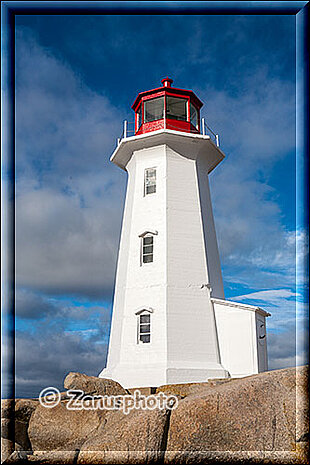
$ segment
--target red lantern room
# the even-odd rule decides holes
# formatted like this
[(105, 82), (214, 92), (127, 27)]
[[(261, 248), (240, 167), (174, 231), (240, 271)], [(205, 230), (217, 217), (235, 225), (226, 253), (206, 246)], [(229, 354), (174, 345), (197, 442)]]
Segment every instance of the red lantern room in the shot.
[(162, 87), (157, 88), (139, 93), (131, 108), (135, 111), (135, 135), (142, 134), (161, 129), (168, 129), (192, 133), (200, 133), (200, 109), (203, 104), (194, 93), (193, 91), (171, 87), (173, 80), (167, 77), (162, 80)]

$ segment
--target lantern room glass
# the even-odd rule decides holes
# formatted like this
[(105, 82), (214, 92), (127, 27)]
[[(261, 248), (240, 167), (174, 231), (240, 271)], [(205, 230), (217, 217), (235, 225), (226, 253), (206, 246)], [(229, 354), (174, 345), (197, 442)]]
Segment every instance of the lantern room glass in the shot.
[(164, 117), (164, 97), (160, 97), (152, 99), (151, 99), (144, 102), (144, 123), (149, 122), (165, 118)]
[(190, 104), (190, 121), (193, 126), (197, 129), (198, 129), (198, 112), (195, 106), (191, 103)]
[(178, 97), (173, 97), (168, 95), (167, 97), (166, 106), (166, 112), (167, 118), (171, 119), (175, 119), (181, 121), (187, 121), (187, 99), (182, 98)]
[(189, 98), (174, 96), (168, 94), (156, 97), (143, 100), (136, 111), (136, 130), (140, 129), (142, 124), (166, 119), (180, 121), (189, 123), (199, 131), (199, 111)]
[(137, 126), (139, 129), (142, 123), (142, 105), (141, 103), (137, 112)]

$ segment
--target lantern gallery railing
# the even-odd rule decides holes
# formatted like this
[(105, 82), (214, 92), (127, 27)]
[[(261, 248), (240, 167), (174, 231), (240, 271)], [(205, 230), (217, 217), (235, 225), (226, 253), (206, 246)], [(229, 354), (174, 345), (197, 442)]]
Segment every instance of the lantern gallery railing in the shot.
[(206, 124), (204, 116), (201, 120), (201, 131), (203, 135), (210, 135), (215, 142), (217, 146), (218, 148), (219, 146), (219, 135), (214, 133), (212, 129)]
[[(123, 131), (120, 138), (117, 139), (117, 145), (119, 145), (122, 139), (125, 139), (131, 136), (135, 136), (135, 123), (124, 120), (123, 125)], [(202, 117), (200, 126), (201, 130), (201, 134), (210, 136), (212, 140), (216, 143), (216, 144), (218, 148), (220, 144), (219, 141), (219, 135), (215, 133), (214, 132), (207, 124), (204, 117), (203, 119)], [(169, 123), (169, 129), (170, 129), (174, 126)], [(179, 127), (175, 126), (175, 128), (179, 130)]]

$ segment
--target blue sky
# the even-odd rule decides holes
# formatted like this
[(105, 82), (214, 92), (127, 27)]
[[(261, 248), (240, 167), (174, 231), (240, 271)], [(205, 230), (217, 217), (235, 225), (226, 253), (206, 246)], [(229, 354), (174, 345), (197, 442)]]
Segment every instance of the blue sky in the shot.
[[(295, 290), (296, 240), (303, 254), (306, 233), (295, 222), (295, 15), (237, 15), (187, 15), (48, 16), (30, 15), (16, 17), (16, 163), (17, 301), (16, 334), (16, 383), (18, 396), (37, 396), (43, 387), (51, 385), (61, 387), (66, 372), (78, 370), (96, 376), (105, 365), (111, 315), (112, 298), (126, 181), (126, 174), (109, 162), (124, 119), (134, 120), (131, 106), (138, 92), (159, 86), (161, 78), (169, 74), (176, 87), (192, 89), (204, 103), (202, 114), (213, 129), (220, 134), (221, 146), (227, 158), (210, 177), (212, 197), (224, 279), (226, 298), (259, 305), (273, 314), (268, 320), (269, 365), (272, 369), (295, 365), (296, 300), (302, 301), (303, 283)], [(300, 304), (297, 315), (298, 321), (302, 321), (307, 309)], [(301, 346), (297, 354), (297, 363), (304, 363), (305, 352)], [(305, 336), (301, 327), (297, 337), (301, 342)]]

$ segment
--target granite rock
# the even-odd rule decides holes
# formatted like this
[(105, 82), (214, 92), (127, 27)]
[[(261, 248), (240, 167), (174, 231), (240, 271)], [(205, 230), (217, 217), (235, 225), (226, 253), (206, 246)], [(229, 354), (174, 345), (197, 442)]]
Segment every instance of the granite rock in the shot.
[(128, 393), (118, 382), (108, 379), (89, 376), (81, 373), (71, 372), (65, 377), (64, 384), (65, 389), (80, 390), (86, 394), (101, 395), (124, 395)]
[(135, 464), (156, 463), (163, 459), (165, 444), (165, 439), (169, 418), (169, 411), (156, 409), (157, 410), (145, 410), (140, 409), (131, 411), (126, 415), (121, 411), (117, 411), (109, 412), (106, 417), (106, 421), (90, 439), (83, 444), (78, 459), (78, 464), (110, 464), (114, 463), (121, 464)]
[(73, 451), (80, 447), (87, 440), (88, 436), (94, 433), (101, 423), (101, 418), (99, 414), (96, 410), (68, 410), (66, 407), (66, 402), (62, 402), (50, 409), (39, 405), (31, 417), (29, 424), (28, 433), (33, 451)]
[[(195, 455), (198, 461), (210, 452), (233, 451), (282, 451), (295, 452), (296, 446), (296, 385), (301, 384), (301, 378), (306, 378), (306, 367), (301, 367), (267, 372), (219, 385), (207, 391), (190, 395), (180, 401), (178, 407), (172, 411), (165, 458), (167, 463), (188, 463), (189, 457), (194, 460)], [(306, 428), (305, 423), (299, 434)]]

